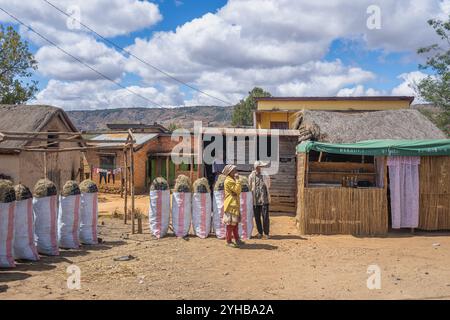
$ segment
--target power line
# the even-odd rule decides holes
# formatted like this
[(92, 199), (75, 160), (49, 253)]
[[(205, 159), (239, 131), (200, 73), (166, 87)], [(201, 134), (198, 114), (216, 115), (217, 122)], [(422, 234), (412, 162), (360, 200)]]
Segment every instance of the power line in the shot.
[(109, 81), (132, 94), (137, 96), (151, 103), (160, 107), (164, 107), (162, 105), (153, 101), (138, 93), (133, 91), (106, 75), (96, 69), (83, 61), (77, 57), (68, 52), (64, 49), (59, 46), (54, 42), (35, 30), (30, 26), (26, 24), (12, 14), (0, 7), (0, 10), (25, 27), (49, 43), (54, 46), (62, 52), (81, 64), (88, 68), (97, 74)]
[(233, 104), (222, 99), (212, 95), (177, 78), (168, 73), (163, 70), (140, 58), (129, 51), (118, 45), (112, 41), (106, 38), (85, 24), (70, 15), (63, 10), (47, 0), (42, 0), (61, 13), (68, 17), (72, 19), (93, 33), (104, 41), (108, 43), (123, 52), (133, 57), (142, 63), (163, 74), (169, 78), (191, 89), (209, 97), (217, 100), (228, 105), (232, 105)]

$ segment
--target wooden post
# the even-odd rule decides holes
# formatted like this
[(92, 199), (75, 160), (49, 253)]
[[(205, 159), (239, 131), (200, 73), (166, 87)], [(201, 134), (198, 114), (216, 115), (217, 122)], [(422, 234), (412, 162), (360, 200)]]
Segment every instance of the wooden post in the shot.
[(190, 169), (190, 180), (193, 181), (194, 181), (193, 178), (193, 171), (194, 161), (191, 156), (191, 160), (192, 162), (189, 167)]
[(166, 179), (170, 186), (169, 175), (169, 157), (166, 157), (166, 164), (165, 162), (166, 170)]
[(47, 154), (48, 153), (44, 152), (44, 177), (45, 179), (49, 178), (47, 176)]
[(127, 146), (126, 146), (123, 152), (124, 162), (124, 223), (127, 224), (127, 218), (128, 212), (127, 208), (128, 192), (128, 162), (127, 157), (128, 159), (127, 152)]
[(132, 230), (132, 234), (136, 233), (135, 232), (135, 225), (134, 204), (135, 206), (134, 199), (134, 157), (133, 148), (134, 148), (133, 144), (131, 144), (130, 151), (130, 183), (131, 203), (131, 216)]

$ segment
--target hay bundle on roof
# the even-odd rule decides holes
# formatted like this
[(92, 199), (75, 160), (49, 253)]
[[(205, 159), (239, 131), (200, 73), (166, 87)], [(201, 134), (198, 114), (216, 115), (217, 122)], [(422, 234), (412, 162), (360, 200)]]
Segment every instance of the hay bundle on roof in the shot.
[(150, 189), (151, 191), (164, 190), (168, 190), (169, 188), (169, 186), (166, 180), (162, 177), (156, 177), (151, 184)]
[(40, 179), (36, 184), (34, 188), (34, 197), (39, 198), (57, 195), (57, 190), (55, 184), (51, 181), (47, 179)]
[(179, 175), (176, 180), (174, 188), (174, 192), (182, 192), (187, 193), (191, 192), (191, 183), (189, 177), (188, 177), (185, 175)]
[(193, 187), (195, 193), (210, 193), (210, 187), (207, 179), (203, 177), (198, 179), (194, 182)]
[(1, 181), (0, 179), (0, 203), (8, 203), (12, 202), (16, 200), (15, 193), (13, 185), (11, 181), (2, 179)]
[(87, 180), (82, 181), (79, 186), (81, 192), (84, 193), (94, 193), (98, 192), (98, 188), (95, 182), (89, 179), (85, 179)]
[(226, 177), (225, 175), (221, 174), (220, 174), (217, 179), (217, 180), (214, 185), (214, 190), (217, 191), (223, 191), (224, 189), (224, 184)]
[(66, 197), (67, 196), (79, 195), (81, 193), (80, 190), (79, 186), (77, 182), (72, 180), (68, 180), (63, 187), (62, 193), (61, 194)]
[[(294, 124), (294, 128), (300, 131), (299, 141), (316, 140), (324, 142), (337, 143), (352, 143), (365, 140), (386, 139), (405, 139), (409, 140), (432, 139), (444, 139), (447, 137), (436, 126), (417, 110), (411, 109), (402, 109), (400, 110), (390, 110), (363, 112), (348, 112), (305, 110), (296, 113), (296, 119)], [(377, 127), (377, 131), (372, 129)]]
[(250, 190), (249, 185), (248, 178), (244, 176), (239, 176), (239, 180), (241, 184), (241, 192), (249, 192)]
[(32, 198), (32, 194), (29, 188), (22, 184), (19, 184), (14, 187), (16, 199), (18, 201), (24, 200)]

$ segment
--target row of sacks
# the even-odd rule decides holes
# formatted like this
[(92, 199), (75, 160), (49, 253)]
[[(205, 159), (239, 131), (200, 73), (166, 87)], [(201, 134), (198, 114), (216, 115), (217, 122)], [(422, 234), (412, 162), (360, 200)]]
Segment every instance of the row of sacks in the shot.
[[(222, 221), (224, 212), (224, 176), (219, 177), (214, 187), (212, 198), (210, 188), (208, 182), (205, 178), (201, 178), (195, 181), (191, 188), (189, 178), (181, 174), (176, 180), (174, 191), (170, 192), (168, 184), (164, 178), (156, 178), (152, 183), (150, 190), (150, 198), (149, 217), (150, 229), (153, 236), (160, 238), (166, 235), (169, 229), (170, 222), (172, 222), (173, 232), (178, 237), (185, 237), (190, 233), (191, 225), (195, 235), (201, 238), (207, 238), (212, 231), (218, 239), (225, 239), (226, 229)], [(252, 194), (249, 190), (248, 183), (245, 178), (241, 181), (242, 187), (240, 198), (241, 221), (239, 225), (239, 233), (241, 238), (245, 240), (251, 237), (253, 229), (253, 199)]]
[(59, 248), (70, 249), (79, 248), (81, 244), (97, 244), (98, 193), (97, 186), (90, 180), (85, 180), (79, 185), (74, 181), (68, 181), (64, 186), (60, 196), (58, 198), (56, 186), (49, 180), (43, 179), (38, 181), (32, 194), (28, 188), (20, 184), (15, 186), (9, 180), (0, 180), (0, 267), (15, 267), (15, 260), (26, 260), (35, 261), (39, 260), (39, 254), (50, 255), (59, 255)]

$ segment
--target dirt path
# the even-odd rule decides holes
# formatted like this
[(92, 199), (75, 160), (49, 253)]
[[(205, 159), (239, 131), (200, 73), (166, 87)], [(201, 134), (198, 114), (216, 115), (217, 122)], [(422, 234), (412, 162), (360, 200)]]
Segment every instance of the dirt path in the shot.
[[(269, 240), (249, 240), (242, 249), (225, 248), (224, 241), (211, 237), (204, 240), (192, 237), (187, 241), (170, 236), (156, 241), (150, 237), (146, 219), (144, 235), (129, 235), (130, 226), (124, 226), (120, 219), (104, 216), (100, 218), (100, 236), (106, 242), (96, 246), (84, 247), (79, 250), (63, 251), (60, 257), (43, 257), (41, 261), (34, 263), (20, 263), (16, 269), (0, 270), (0, 299), (327, 299), (408, 299), (413, 298), (450, 299), (450, 234), (423, 233), (412, 237), (408, 234), (394, 234), (384, 238), (358, 238), (350, 236), (316, 236), (300, 237), (295, 229), (293, 217), (278, 215), (272, 218), (273, 237)], [(66, 284), (67, 276), (66, 269), (71, 263), (81, 268), (81, 290), (68, 290)], [(381, 290), (369, 290), (366, 285), (368, 265), (377, 264), (381, 270)], [(99, 211), (103, 214), (111, 214), (117, 207), (117, 212), (123, 211), (117, 197), (103, 196)], [(140, 197), (136, 203), (145, 212), (148, 207), (146, 197)], [(114, 258), (130, 254), (136, 258), (129, 261), (114, 261)]]

